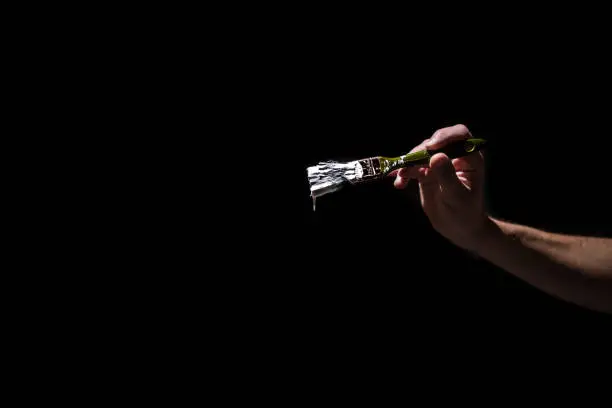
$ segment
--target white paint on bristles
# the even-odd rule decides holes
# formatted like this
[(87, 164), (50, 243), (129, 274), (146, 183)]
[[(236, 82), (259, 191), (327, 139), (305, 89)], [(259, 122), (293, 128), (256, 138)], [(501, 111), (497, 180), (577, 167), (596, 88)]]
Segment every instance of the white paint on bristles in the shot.
[(342, 188), (347, 181), (353, 183), (363, 177), (363, 169), (359, 162), (355, 161), (344, 163), (329, 161), (327, 162), (322, 162), (317, 165), (313, 166), (307, 168), (308, 179), (310, 186), (310, 190), (313, 201), (313, 211), (316, 210), (316, 198), (336, 191)]

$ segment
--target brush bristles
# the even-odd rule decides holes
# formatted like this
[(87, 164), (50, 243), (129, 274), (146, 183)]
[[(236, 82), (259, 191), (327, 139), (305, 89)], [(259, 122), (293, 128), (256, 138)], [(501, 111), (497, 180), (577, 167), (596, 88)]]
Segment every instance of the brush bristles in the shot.
[(342, 163), (331, 161), (322, 162), (315, 166), (309, 167), (307, 170), (310, 187), (311, 195), (314, 198), (337, 191), (343, 187), (346, 182), (354, 183), (363, 176), (363, 169), (358, 161), (354, 161), (346, 163)]

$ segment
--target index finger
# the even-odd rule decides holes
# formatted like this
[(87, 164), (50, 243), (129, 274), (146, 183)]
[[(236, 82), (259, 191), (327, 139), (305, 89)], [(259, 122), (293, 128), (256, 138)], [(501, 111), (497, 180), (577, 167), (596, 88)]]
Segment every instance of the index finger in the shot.
[(436, 131), (429, 140), (429, 143), (425, 145), (429, 149), (438, 149), (443, 147), (453, 141), (467, 139), (471, 137), (471, 133), (465, 125), (459, 124), (454, 126), (443, 128)]
[[(461, 124), (453, 126), (439, 129), (433, 134), (431, 138), (423, 140), (420, 144), (414, 147), (409, 153), (426, 149), (438, 149), (453, 141), (466, 139), (472, 136), (470, 132), (466, 126)], [(390, 174), (404, 180), (396, 180), (396, 184), (404, 186), (407, 183), (409, 179), (417, 178), (419, 169), (420, 166), (410, 166)]]

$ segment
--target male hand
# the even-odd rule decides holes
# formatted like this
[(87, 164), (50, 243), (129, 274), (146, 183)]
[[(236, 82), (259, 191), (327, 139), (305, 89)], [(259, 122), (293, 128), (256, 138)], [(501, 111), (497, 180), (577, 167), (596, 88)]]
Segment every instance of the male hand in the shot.
[[(483, 191), (484, 179), (484, 158), (479, 150), (461, 158), (450, 159), (443, 153), (436, 154), (430, 159), (429, 166), (400, 169), (397, 173), (394, 186), (399, 189), (405, 188), (411, 179), (418, 179), (422, 207), (435, 230), (455, 244), (467, 250), (475, 250), (483, 236), (489, 221), (484, 209)], [(471, 134), (465, 125), (457, 125), (437, 130), (430, 139), (425, 140), (410, 152), (426, 148), (430, 150), (442, 148), (452, 141), (470, 138)]]

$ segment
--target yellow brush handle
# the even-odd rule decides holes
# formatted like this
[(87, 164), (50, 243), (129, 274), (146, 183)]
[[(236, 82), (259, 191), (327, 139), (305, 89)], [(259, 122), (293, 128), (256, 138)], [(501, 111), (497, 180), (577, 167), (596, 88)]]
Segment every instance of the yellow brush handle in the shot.
[(486, 139), (473, 138), (469, 139), (454, 141), (440, 149), (430, 150), (424, 149), (401, 156), (392, 158), (380, 157), (380, 167), (382, 171), (378, 175), (383, 176), (400, 168), (416, 165), (427, 165), (431, 157), (437, 153), (445, 153), (450, 159), (455, 158), (462, 157), (483, 148), (487, 143)]

